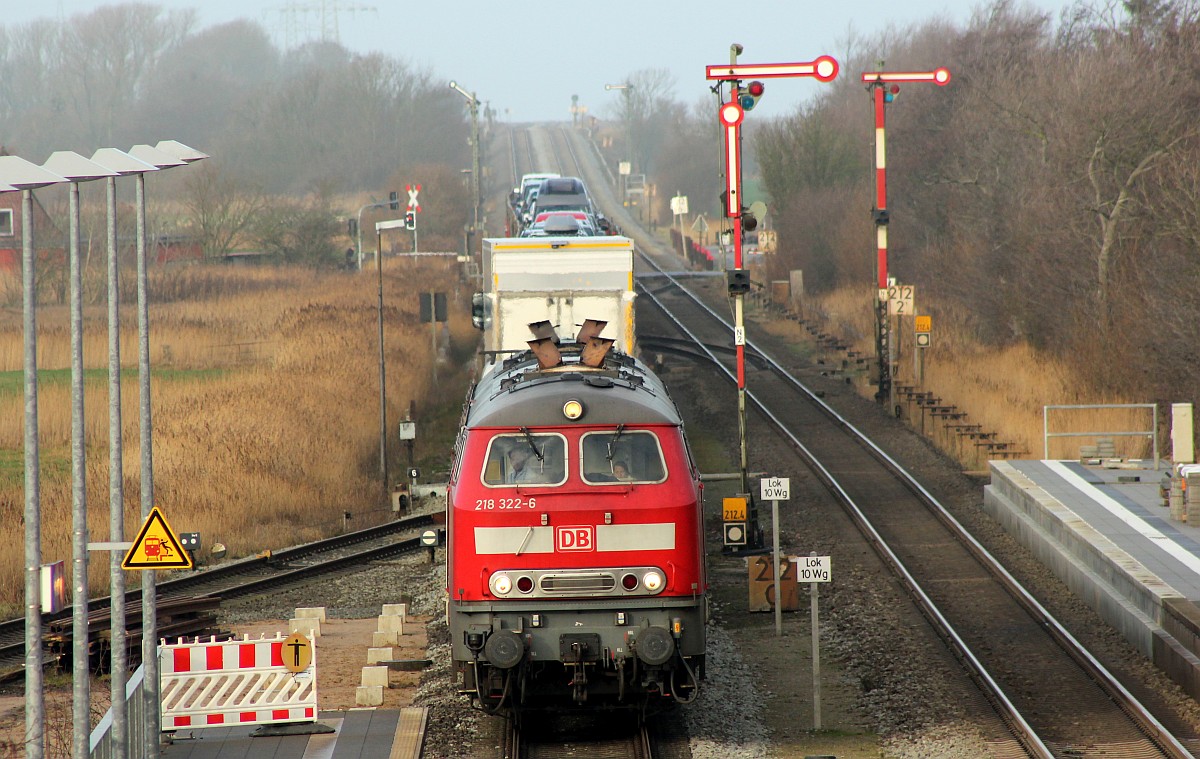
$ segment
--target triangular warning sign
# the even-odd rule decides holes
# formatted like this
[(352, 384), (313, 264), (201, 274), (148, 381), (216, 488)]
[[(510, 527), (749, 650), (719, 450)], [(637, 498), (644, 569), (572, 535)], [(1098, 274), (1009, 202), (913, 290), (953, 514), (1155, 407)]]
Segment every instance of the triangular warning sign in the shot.
[(121, 568), (128, 569), (191, 569), (193, 565), (190, 555), (183, 548), (178, 537), (168, 524), (158, 507), (153, 507), (132, 546), (124, 558)]

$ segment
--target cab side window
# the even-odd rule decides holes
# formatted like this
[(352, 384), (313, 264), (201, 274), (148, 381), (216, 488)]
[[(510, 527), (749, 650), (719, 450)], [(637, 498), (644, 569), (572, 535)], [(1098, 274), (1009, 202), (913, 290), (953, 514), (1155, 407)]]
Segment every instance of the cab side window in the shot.
[(587, 433), (581, 438), (582, 454), (582, 476), (585, 482), (596, 484), (637, 483), (648, 484), (663, 482), (667, 474), (658, 438), (652, 431), (608, 431)]
[(566, 479), (566, 449), (565, 438), (555, 434), (540, 434), (526, 435), (518, 433), (498, 435), (490, 441), (481, 479), (485, 485), (495, 487), (532, 485), (537, 486), (561, 485)]

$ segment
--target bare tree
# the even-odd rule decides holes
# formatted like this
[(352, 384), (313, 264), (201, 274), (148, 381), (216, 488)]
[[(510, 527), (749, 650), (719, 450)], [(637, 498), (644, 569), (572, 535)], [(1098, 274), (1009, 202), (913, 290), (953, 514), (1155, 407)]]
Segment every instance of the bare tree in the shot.
[(216, 164), (207, 162), (194, 168), (186, 182), (187, 194), (184, 202), (192, 217), (191, 222), (206, 258), (220, 257), (232, 251), (252, 228), (258, 216), (267, 205), (267, 198), (261, 191), (240, 184), (235, 180), (224, 177)]

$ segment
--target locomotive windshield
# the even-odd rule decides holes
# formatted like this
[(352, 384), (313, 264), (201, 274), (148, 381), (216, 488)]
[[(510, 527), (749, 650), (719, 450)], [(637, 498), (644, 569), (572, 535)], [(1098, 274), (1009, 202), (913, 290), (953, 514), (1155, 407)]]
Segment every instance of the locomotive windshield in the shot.
[(650, 431), (628, 431), (621, 427), (611, 431), (586, 433), (582, 438), (582, 468), (584, 481), (593, 484), (631, 483), (658, 483), (666, 480), (666, 468), (657, 436)]
[(490, 441), (482, 478), (485, 485), (496, 487), (533, 485), (546, 486), (562, 484), (566, 479), (565, 439), (561, 435), (522, 433), (497, 435)]

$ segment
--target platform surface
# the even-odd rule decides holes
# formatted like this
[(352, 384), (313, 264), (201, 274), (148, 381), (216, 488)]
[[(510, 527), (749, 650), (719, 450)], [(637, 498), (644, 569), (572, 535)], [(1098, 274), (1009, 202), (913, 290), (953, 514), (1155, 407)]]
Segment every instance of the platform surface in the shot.
[[(1200, 601), (1200, 527), (1173, 520), (1160, 494), (1160, 480), (1170, 467), (1165, 462), (1156, 472), (1151, 461), (1143, 468), (1108, 468), (1071, 461), (1014, 460), (1007, 462), (1178, 593), (1192, 601)], [(1137, 482), (1121, 482), (1120, 478), (1138, 477)]]
[(397, 741), (401, 710), (355, 709), (346, 711), (320, 712), (318, 722), (336, 729), (333, 734), (272, 737), (250, 737), (258, 726), (220, 727), (181, 730), (176, 732), (172, 743), (163, 747), (161, 756), (174, 759), (391, 759), (393, 743)]

